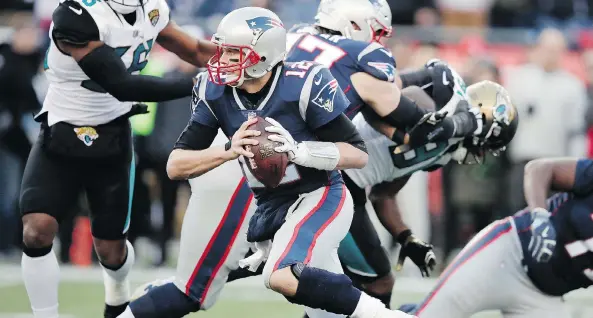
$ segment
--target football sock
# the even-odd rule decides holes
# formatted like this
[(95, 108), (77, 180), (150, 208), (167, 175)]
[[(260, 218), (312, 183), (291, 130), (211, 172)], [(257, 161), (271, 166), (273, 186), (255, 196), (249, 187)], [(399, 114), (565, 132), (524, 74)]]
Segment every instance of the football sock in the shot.
[(129, 301), (130, 294), (129, 283), (127, 277), (135, 261), (135, 255), (133, 245), (128, 241), (126, 241), (127, 251), (126, 258), (119, 268), (110, 268), (102, 263), (105, 292), (105, 304), (111, 306), (116, 307), (125, 304)]
[(360, 298), (358, 301), (356, 307), (354, 311), (350, 316), (352, 318), (371, 318), (376, 316), (378, 312), (385, 309), (385, 305), (379, 300), (368, 295), (362, 292)]
[(22, 256), (21, 267), (24, 282), (30, 302), (33, 313), (35, 318), (58, 318), (58, 296), (59, 274), (59, 266), (55, 254), (52, 250), (52, 246), (43, 248), (24, 248), (24, 252)]
[(387, 293), (383, 294), (379, 294), (368, 291), (365, 291), (368, 295), (375, 298), (379, 300), (384, 304), (386, 308), (390, 308), (390, 304), (392, 295), (392, 292), (391, 291)]
[[(346, 275), (334, 273), (322, 269), (306, 266), (298, 266), (303, 264), (297, 264), (292, 267), (293, 272), (299, 281), (296, 293), (294, 297), (286, 297), (291, 302), (303, 305), (315, 309), (321, 309), (332, 313), (341, 314), (349, 316), (355, 311), (356, 305), (361, 297), (361, 291), (352, 286), (352, 282)], [(377, 300), (382, 307), (383, 305)]]
[(122, 314), (117, 317), (118, 318), (136, 318), (131, 310), (129, 306), (128, 306)]
[(165, 317), (172, 318), (183, 317), (192, 312), (198, 311), (200, 307), (199, 303), (195, 302), (181, 291), (172, 283), (168, 283), (163, 285), (152, 288), (146, 294), (130, 303), (129, 307), (120, 318), (152, 318)]
[(113, 306), (106, 304), (104, 310), (104, 318), (115, 318), (122, 314), (126, 309), (127, 308), (129, 303), (127, 302), (121, 305)]

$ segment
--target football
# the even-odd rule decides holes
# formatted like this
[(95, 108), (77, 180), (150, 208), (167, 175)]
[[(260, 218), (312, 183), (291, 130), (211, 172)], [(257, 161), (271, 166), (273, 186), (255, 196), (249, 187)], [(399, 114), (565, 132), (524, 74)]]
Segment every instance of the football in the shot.
[(250, 151), (254, 154), (253, 158), (245, 157), (245, 161), (248, 168), (256, 179), (269, 188), (276, 188), (280, 183), (285, 174), (288, 163), (288, 155), (285, 153), (279, 153), (274, 150), (280, 143), (269, 140), (268, 136), (274, 133), (267, 132), (265, 128), (272, 125), (261, 117), (256, 117), (258, 121), (247, 128), (249, 130), (256, 130), (261, 132), (261, 136), (251, 137), (249, 138), (259, 141), (259, 144), (254, 146), (248, 145), (244, 148)]

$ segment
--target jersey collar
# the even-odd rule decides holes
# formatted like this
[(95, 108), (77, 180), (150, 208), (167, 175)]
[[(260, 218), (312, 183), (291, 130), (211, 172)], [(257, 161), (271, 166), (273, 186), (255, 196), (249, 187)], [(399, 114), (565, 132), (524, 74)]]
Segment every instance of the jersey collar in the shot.
[[(259, 104), (256, 110), (262, 110), (265, 106), (272, 95), (273, 94), (278, 82), (279, 77), (282, 72), (282, 65), (281, 65), (276, 68), (276, 70), (271, 87), (270, 87), (269, 91), (266, 96)], [(238, 106), (241, 110), (248, 110), (244, 105), (238, 93), (237, 92), (237, 88), (233, 87), (232, 90), (234, 99)]]

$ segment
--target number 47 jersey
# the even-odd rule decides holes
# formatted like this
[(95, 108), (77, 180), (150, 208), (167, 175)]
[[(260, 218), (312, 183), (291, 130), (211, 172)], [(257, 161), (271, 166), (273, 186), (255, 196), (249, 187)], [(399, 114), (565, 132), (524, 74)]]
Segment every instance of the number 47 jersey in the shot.
[(97, 125), (106, 123), (130, 111), (132, 103), (119, 101), (104, 90), (87, 76), (72, 57), (60, 50), (56, 44), (53, 35), (54, 30), (59, 30), (61, 34), (67, 34), (70, 41), (83, 44), (92, 41), (100, 41), (113, 48), (120, 56), (129, 73), (137, 74), (146, 66), (148, 56), (158, 35), (169, 22), (169, 8), (164, 0), (150, 0), (141, 8), (136, 11), (136, 18), (132, 25), (120, 14), (111, 9), (106, 0), (66, 0), (61, 2), (53, 13), (50, 31), (51, 45), (47, 52), (44, 64), (45, 73), (49, 81), (49, 87), (41, 113), (48, 112), (48, 121), (50, 125), (60, 121), (65, 121), (75, 125)]

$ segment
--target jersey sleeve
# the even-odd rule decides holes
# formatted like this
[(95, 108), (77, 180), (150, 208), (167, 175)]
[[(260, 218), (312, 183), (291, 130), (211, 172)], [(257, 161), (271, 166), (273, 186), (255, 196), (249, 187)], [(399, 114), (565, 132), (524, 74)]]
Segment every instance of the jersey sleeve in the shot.
[(192, 93), (192, 115), (191, 120), (203, 125), (208, 126), (212, 128), (219, 128), (218, 121), (212, 110), (208, 104), (205, 100), (199, 98), (196, 87), (194, 87), (194, 91)]
[(577, 162), (577, 165), (575, 175), (575, 179), (573, 188), (573, 192), (577, 195), (585, 196), (593, 193), (593, 160), (587, 159), (582, 159)]
[(149, 11), (148, 15), (152, 22), (156, 20), (155, 28), (160, 32), (169, 24), (171, 14), (169, 5), (167, 4), (166, 0), (158, 0), (158, 4), (156, 9)]
[(357, 57), (358, 63), (358, 67), (363, 71), (371, 75), (380, 80), (391, 82), (393, 82), (397, 73), (396, 68), (396, 63), (393, 55), (382, 46), (380, 44), (373, 42), (360, 52)]
[(326, 67), (319, 65), (309, 74), (301, 93), (300, 106), (301, 114), (310, 128), (316, 129), (326, 124), (344, 112), (351, 104), (343, 92), (337, 81)]
[(101, 33), (97, 24), (91, 15), (79, 2), (68, 0), (67, 1), (60, 3), (53, 13), (52, 18), (53, 23), (52, 34), (53, 39), (65, 42), (74, 45), (83, 46), (92, 41), (101, 41), (102, 39)]

